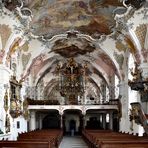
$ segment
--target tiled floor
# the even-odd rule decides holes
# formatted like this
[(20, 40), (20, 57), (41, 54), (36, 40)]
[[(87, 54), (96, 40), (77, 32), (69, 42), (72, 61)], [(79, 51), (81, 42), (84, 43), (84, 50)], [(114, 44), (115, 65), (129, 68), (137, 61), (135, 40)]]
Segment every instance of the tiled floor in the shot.
[(73, 136), (69, 137), (71, 136), (67, 137), (69, 136), (64, 136), (59, 147), (60, 148), (88, 148), (88, 147), (84, 141), (81, 136)]

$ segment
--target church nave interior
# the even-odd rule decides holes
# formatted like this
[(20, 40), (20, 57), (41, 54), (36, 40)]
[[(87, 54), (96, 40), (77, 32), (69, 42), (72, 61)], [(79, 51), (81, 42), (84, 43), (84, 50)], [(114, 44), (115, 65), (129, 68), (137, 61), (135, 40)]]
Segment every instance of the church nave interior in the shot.
[(67, 147), (113, 148), (122, 147), (120, 148), (131, 147), (140, 148), (140, 146), (146, 148), (148, 147), (147, 137), (148, 133), (148, 0), (47, 0), (1, 0), (0, 3), (0, 101), (0, 147), (51, 148), (66, 147), (65, 144), (72, 145)]

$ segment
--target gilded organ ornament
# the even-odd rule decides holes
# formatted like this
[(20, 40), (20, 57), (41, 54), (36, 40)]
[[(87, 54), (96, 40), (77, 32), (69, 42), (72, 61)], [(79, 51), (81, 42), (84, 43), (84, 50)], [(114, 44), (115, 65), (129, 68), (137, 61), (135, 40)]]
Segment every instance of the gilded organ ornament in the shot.
[(25, 120), (28, 120), (29, 118), (30, 113), (29, 115), (28, 105), (28, 102), (26, 98), (23, 102), (23, 116)]
[(65, 103), (68, 104), (77, 104), (78, 102), (78, 98), (80, 98), (85, 92), (86, 82), (86, 78), (87, 64), (86, 64), (83, 66), (75, 61), (74, 58), (71, 58), (67, 60), (67, 63), (62, 64), (64, 65), (57, 64), (56, 70), (56, 74), (57, 74), (59, 78), (58, 79), (59, 86), (58, 87), (58, 91), (60, 92), (61, 96), (65, 97), (66, 101)]

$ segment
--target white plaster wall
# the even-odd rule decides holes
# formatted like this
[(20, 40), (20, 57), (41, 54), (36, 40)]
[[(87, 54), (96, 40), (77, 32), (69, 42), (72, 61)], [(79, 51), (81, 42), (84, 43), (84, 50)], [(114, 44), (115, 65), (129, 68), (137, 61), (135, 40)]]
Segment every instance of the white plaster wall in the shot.
[[(15, 119), (12, 119), (11, 122), (11, 130), (10, 128), (11, 134), (11, 138), (8, 140), (17, 140), (18, 134), (23, 132), (27, 132), (27, 121), (21, 116)], [(17, 122), (19, 122), (20, 126), (21, 127), (17, 128)]]
[[(10, 115), (9, 115), (9, 110), (7, 111), (7, 115), (8, 114), (10, 118), (10, 132), (6, 134), (5, 131), (5, 121), (6, 111), (4, 109), (4, 101), (3, 101), (5, 93), (6, 89), (5, 91), (4, 85), (7, 84), (9, 88), (9, 84), (10, 75), (12, 74), (11, 70), (10, 70), (6, 67), (4, 65), (0, 65), (0, 87), (1, 91), (0, 98), (0, 111), (1, 109), (0, 116), (0, 127), (4, 133), (3, 135), (0, 135), (0, 139), (5, 138), (5, 139), (8, 138), (10, 140), (16, 140), (18, 135), (18, 133), (20, 133), (26, 131), (27, 131), (27, 121), (21, 116), (15, 119), (12, 119)], [(20, 123), (20, 128), (17, 128), (17, 121), (21, 122)], [(22, 91), (21, 95), (24, 95), (24, 92)], [(10, 107), (10, 100), (8, 104)], [(8, 90), (8, 96), (9, 94), (9, 89)], [(8, 99), (9, 101), (9, 96)]]
[[(129, 79), (128, 76), (128, 69), (129, 64), (128, 62), (128, 66), (126, 62), (125, 62), (123, 67), (123, 71), (125, 71), (125, 76), (124, 81), (121, 81), (119, 85), (119, 93), (121, 97), (120, 101), (121, 101), (122, 106), (121, 110), (122, 108), (122, 116), (120, 120), (119, 129), (120, 132), (128, 132), (126, 133), (130, 132), (130, 128), (129, 113), (129, 101), (130, 97), (131, 99), (133, 98), (129, 96), (129, 92), (128, 79)], [(127, 52), (125, 56), (128, 56), (128, 54)], [(124, 57), (127, 58), (129, 57)]]
[(131, 125), (133, 129), (133, 131), (131, 133), (135, 134), (134, 135), (138, 134), (138, 136), (143, 136), (144, 130), (144, 128), (140, 125), (136, 124), (134, 120), (133, 123), (130, 123), (134, 125)]

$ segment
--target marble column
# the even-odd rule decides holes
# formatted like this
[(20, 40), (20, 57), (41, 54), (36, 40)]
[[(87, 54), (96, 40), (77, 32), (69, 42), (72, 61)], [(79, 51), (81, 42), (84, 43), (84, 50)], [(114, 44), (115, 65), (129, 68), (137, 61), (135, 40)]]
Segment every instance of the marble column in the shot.
[(127, 80), (126, 81), (126, 82), (121, 81), (119, 85), (118, 84), (119, 88), (119, 93), (120, 99), (119, 97), (122, 106), (121, 106), (120, 110), (121, 108), (121, 117), (120, 121), (119, 130), (122, 132), (128, 132), (130, 131), (130, 127), (129, 114), (129, 101), (132, 96), (129, 96), (129, 89), (130, 89), (128, 85)]
[(35, 111), (31, 111), (30, 116), (30, 131), (37, 129), (36, 128), (36, 120), (35, 116), (35, 114), (36, 116)]

